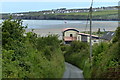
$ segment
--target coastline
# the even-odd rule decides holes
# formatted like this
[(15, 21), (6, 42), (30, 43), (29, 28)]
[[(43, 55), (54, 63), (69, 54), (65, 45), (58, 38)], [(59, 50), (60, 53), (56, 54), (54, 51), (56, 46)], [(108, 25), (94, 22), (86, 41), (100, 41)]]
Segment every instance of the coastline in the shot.
[(35, 33), (39, 36), (44, 37), (51, 34), (54, 35), (58, 35), (60, 40), (62, 40), (62, 29), (35, 29), (32, 31), (32, 29), (26, 29), (26, 32), (34, 32)]
[[(77, 20), (82, 21), (87, 21), (88, 20), (89, 21), (91, 19), (26, 19), (22, 18), (18, 18), (16, 19), (29, 20), (68, 20), (77, 21), (75, 20), (79, 21)], [(92, 21), (120, 21), (120, 19), (92, 19)], [(5, 20), (10, 18), (1, 18), (1, 20)]]
[[(62, 37), (62, 30), (65, 28), (75, 28), (79, 30), (81, 32), (85, 31), (89, 31), (89, 22), (86, 29), (86, 22), (83, 21), (82, 23), (69, 23), (69, 22), (66, 24), (59, 24), (45, 25), (37, 25), (39, 26), (43, 26), (41, 27), (34, 26), (33, 28), (27, 28), (26, 31), (27, 32), (33, 31), (31, 30), (34, 29), (34, 31), (33, 32), (37, 34), (39, 36), (46, 36), (50, 34), (55, 34), (59, 35), (59, 38), (61, 41)], [(101, 30), (101, 31), (105, 31), (102, 29), (105, 29), (107, 31), (115, 31), (118, 26), (118, 22), (108, 22), (110, 21), (106, 22), (108, 21), (103, 22), (99, 21), (93, 21), (92, 26), (92, 32), (97, 32), (99, 27)], [(34, 22), (32, 26), (35, 24)], [(46, 20), (45, 22), (47, 22)], [(29, 25), (27, 26), (29, 27)]]

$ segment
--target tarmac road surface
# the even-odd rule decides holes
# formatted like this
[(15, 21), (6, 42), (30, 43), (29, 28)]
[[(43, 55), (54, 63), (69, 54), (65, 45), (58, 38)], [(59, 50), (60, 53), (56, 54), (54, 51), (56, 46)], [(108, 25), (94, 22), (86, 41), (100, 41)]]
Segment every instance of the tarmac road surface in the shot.
[(72, 80), (69, 78), (76, 78), (78, 80), (84, 80), (83, 73), (83, 71), (75, 66), (66, 62), (65, 63), (65, 71), (63, 76), (63, 80), (64, 80), (65, 77), (65, 80)]

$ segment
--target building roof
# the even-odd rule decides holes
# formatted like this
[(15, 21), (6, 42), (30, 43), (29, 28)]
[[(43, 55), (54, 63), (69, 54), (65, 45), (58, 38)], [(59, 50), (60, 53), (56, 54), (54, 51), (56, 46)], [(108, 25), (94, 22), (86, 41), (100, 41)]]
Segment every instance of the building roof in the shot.
[(62, 32), (65, 32), (71, 30), (78, 32), (79, 32), (77, 29), (73, 28), (66, 28), (62, 30), (64, 31)]
[(113, 37), (115, 34), (115, 32), (107, 32), (100, 38), (102, 39), (109, 40), (110, 41)]
[[(79, 34), (79, 35), (88, 36), (90, 36), (90, 34), (80, 33)], [(99, 37), (95, 35), (91, 35), (93, 39), (94, 38), (99, 38)]]
[(80, 35), (84, 35), (88, 36), (88, 34), (82, 33), (77, 34)]

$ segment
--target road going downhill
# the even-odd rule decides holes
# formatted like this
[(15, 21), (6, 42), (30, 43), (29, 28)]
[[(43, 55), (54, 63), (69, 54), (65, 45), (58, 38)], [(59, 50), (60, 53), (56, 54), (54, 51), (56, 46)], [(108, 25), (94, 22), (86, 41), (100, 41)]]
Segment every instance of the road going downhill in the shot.
[(83, 80), (83, 78), (84, 78), (82, 73), (84, 72), (75, 66), (66, 62), (65, 63), (65, 71), (63, 77), (64, 78), (79, 78)]

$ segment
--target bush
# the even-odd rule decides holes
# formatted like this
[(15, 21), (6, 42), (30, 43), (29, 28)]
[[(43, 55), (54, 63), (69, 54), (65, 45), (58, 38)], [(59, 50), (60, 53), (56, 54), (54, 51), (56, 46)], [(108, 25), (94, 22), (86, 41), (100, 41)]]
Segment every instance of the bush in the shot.
[(89, 51), (88, 53), (89, 49), (87, 48), (89, 48), (87, 43), (85, 43), (77, 41), (73, 41), (70, 46), (68, 50), (67, 52), (66, 50), (65, 56), (65, 60), (70, 63), (75, 65), (82, 69), (84, 68), (85, 61), (86, 61), (89, 56)]
[[(106, 43), (103, 43), (96, 45), (93, 46), (93, 63), (91, 71), (91, 77), (94, 78), (111, 78), (109, 79), (114, 78), (119, 78), (118, 74), (112, 74), (114, 73), (118, 73), (118, 70), (120, 66), (120, 62), (119, 64), (120, 60), (119, 58), (120, 56), (120, 51), (119, 53), (120, 48), (120, 44), (119, 39), (120, 35), (119, 37), (120, 29), (120, 27), (118, 27), (116, 31), (115, 38), (114, 36), (113, 43), (108, 43), (110, 44)], [(113, 69), (112, 70), (112, 71), (109, 70)]]
[(113, 40), (113, 43), (118, 42), (120, 42), (120, 34), (119, 36), (120, 32), (120, 28), (119, 26), (116, 30), (116, 32), (115, 36)]
[(50, 35), (47, 37), (37, 37), (37, 34), (30, 32), (26, 33), (26, 36), (24, 36), (25, 32), (24, 32), (25, 27), (23, 26), (22, 25), (22, 21), (20, 20), (14, 20), (8, 19), (10, 20), (5, 20), (2, 24), (3, 43), (2, 46), (2, 59), (3, 61), (2, 66), (3, 64), (2, 71), (2, 77), (5, 78), (61, 78), (63, 74), (64, 70), (64, 58), (60, 48), (60, 41), (59, 41), (57, 36), (55, 35)]
[[(93, 64), (91, 72), (91, 77), (94, 78), (116, 78), (114, 77), (113, 76), (113, 75), (118, 75), (116, 74), (112, 74), (112, 72), (110, 73), (108, 69), (112, 68), (117, 69), (118, 69), (119, 62), (118, 64), (119, 60), (118, 56), (119, 57), (118, 53), (119, 49), (116, 48), (118, 48), (118, 44), (116, 44), (118, 43), (114, 44), (106, 49), (106, 50), (100, 53), (96, 56), (94, 54), (93, 58), (94, 62), (93, 60)], [(118, 76), (116, 76), (117, 79)], [(115, 72), (114, 70), (113, 72)]]
[(89, 59), (88, 57), (85, 61), (83, 71), (84, 78), (92, 78), (91, 75), (91, 64)]

